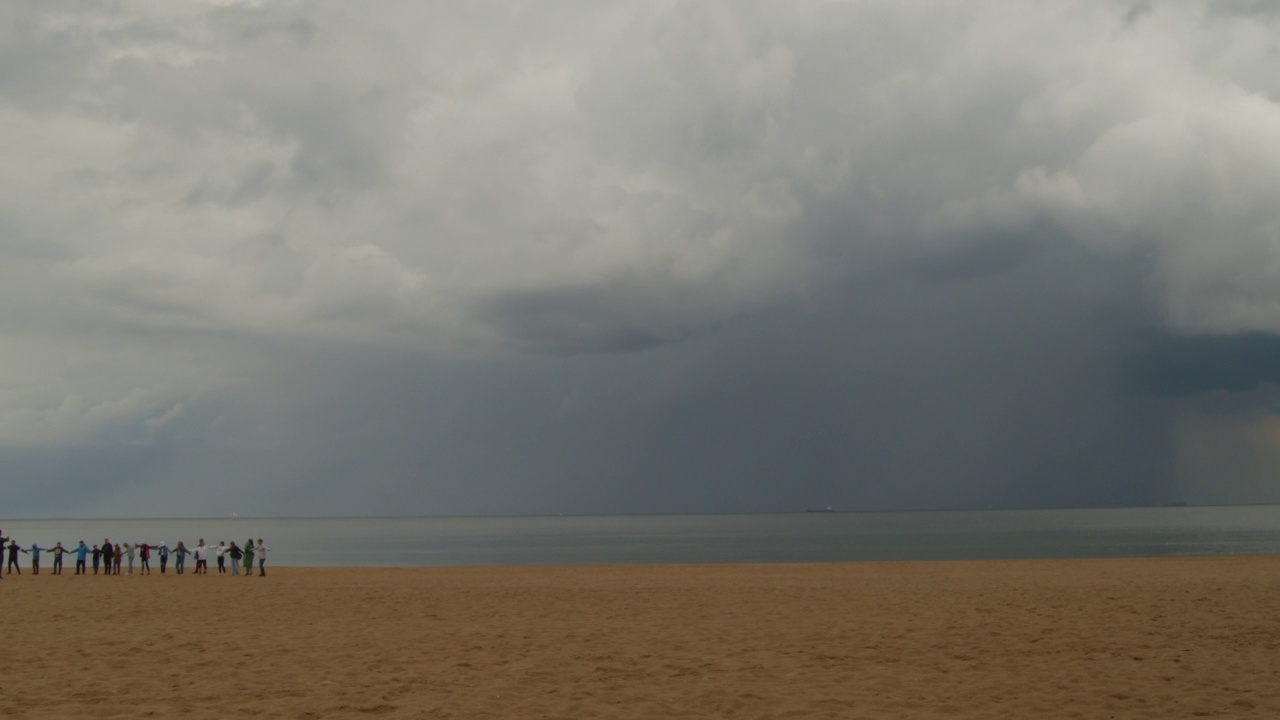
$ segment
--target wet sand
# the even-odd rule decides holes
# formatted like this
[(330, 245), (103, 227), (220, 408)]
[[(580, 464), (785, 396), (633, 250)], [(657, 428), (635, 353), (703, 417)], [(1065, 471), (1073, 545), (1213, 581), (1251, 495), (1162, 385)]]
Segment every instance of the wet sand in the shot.
[(820, 564), (371, 569), (269, 568), (268, 578), (173, 575), (128, 576), (8, 575), (0, 583), (0, 626), (8, 660), (0, 689), (0, 716), (15, 718), (522, 718), (1280, 718), (1280, 558), (1251, 558)]

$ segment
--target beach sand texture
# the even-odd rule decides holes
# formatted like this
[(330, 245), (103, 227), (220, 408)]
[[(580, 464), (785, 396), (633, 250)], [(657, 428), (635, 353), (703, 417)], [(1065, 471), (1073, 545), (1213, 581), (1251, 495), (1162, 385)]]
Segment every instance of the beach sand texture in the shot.
[(0, 716), (11, 718), (559, 718), (1280, 718), (1280, 558), (1251, 558), (814, 564), (371, 569), (269, 568), (269, 577), (142, 576), (6, 575), (0, 586), (6, 669), (0, 691)]

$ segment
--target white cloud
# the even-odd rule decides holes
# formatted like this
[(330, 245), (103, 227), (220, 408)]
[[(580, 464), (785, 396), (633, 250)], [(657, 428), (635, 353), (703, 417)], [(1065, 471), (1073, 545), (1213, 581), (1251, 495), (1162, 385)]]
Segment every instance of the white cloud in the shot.
[(148, 418), (145, 423), (147, 428), (154, 434), (167, 425), (186, 416), (186, 411), (183, 403), (176, 403), (162, 414), (154, 417)]
[[(1011, 9), (1007, 3), (645, 3), (387, 4), (129, 3), (93, 12), (26, 5), (1, 41), (0, 142), (8, 164), (0, 183), (6, 306), (30, 308), (22, 320), (0, 323), (0, 343), (9, 346), (14, 376), (44, 391), (9, 390), (0, 406), (0, 442), (90, 438), (110, 416), (134, 423), (182, 403), (199, 389), (243, 382), (264, 359), (243, 349), (242, 337), (319, 339), (443, 352), (605, 347), (618, 332), (659, 341), (686, 337), (839, 278), (905, 245), (927, 249), (993, 227), (1012, 228), (1046, 215), (1098, 252), (1144, 250), (1156, 258), (1155, 286), (1173, 329), (1198, 331), (1280, 330), (1280, 295), (1275, 290), (1280, 212), (1267, 194), (1280, 175), (1280, 82), (1274, 74), (1276, 19), (1179, 4), (1131, 15), (1111, 4), (1041, 3)], [(555, 295), (555, 317), (512, 310), (526, 298)], [(195, 334), (206, 339), (196, 360), (177, 348)], [(60, 352), (85, 359), (51, 363)]]

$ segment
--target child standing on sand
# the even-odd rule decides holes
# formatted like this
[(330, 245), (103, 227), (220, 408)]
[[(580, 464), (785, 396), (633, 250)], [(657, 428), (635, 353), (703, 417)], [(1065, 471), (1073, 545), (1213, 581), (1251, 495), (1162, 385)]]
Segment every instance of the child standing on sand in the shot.
[(175, 556), (175, 572), (180, 575), (184, 573), (185, 558), (190, 552), (185, 546), (183, 541), (178, 541), (177, 545), (173, 552)]
[(124, 549), (123, 554), (127, 560), (127, 575), (132, 576), (134, 567), (135, 552), (135, 548), (128, 543), (123, 544)]
[(233, 577), (239, 575), (240, 564), (244, 554), (234, 541), (231, 541), (228, 551), (227, 551), (230, 556), (230, 564)]
[(40, 555), (41, 551), (47, 549), (41, 547), (37, 544), (33, 543), (30, 549), (30, 553), (32, 560), (32, 570), (33, 574), (39, 574), (40, 564)]
[(256, 554), (258, 558), (259, 568), (259, 577), (265, 576), (265, 562), (269, 548), (266, 547), (262, 538), (258, 538), (256, 549)]

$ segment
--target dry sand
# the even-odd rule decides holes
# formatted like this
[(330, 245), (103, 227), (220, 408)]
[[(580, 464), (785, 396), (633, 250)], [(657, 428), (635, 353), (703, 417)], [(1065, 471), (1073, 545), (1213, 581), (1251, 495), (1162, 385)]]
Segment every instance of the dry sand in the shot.
[(267, 578), (159, 575), (143, 576), (6, 575), (0, 583), (0, 620), (7, 657), (0, 692), (0, 716), (11, 718), (445, 718), (1104, 718), (1280, 718), (1280, 558), (846, 564), (406, 569), (335, 569), (271, 568)]

